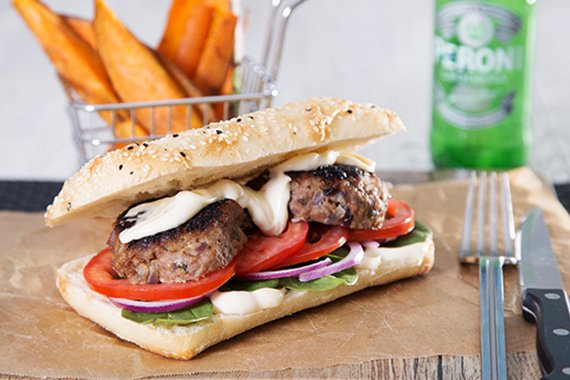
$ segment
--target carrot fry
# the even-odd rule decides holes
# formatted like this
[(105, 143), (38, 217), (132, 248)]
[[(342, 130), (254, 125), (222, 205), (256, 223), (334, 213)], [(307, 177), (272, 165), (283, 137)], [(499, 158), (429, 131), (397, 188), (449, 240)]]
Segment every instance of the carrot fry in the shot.
[(234, 35), (237, 18), (231, 11), (225, 11), (216, 9), (214, 13), (214, 18), (199, 63), (192, 81), (206, 94), (214, 94), (220, 89), (222, 85), (231, 62), (234, 42)]
[[(100, 54), (112, 82), (122, 100), (128, 102), (185, 98), (185, 94), (180, 88), (150, 50), (136, 39), (134, 35), (128, 30), (106, 4), (103, 0), (96, 0), (94, 25)], [(153, 122), (152, 118), (154, 113), (154, 133), (161, 134), (185, 130), (188, 116), (188, 108), (184, 106), (175, 106), (171, 107), (155, 107), (154, 112), (147, 108), (136, 109), (136, 120), (149, 131), (153, 127)]]

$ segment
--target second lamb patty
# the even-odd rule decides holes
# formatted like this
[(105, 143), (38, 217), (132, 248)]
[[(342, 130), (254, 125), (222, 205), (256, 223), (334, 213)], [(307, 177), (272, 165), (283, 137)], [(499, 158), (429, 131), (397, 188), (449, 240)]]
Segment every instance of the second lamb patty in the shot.
[(293, 179), (290, 184), (291, 192), (289, 207), (292, 219), (298, 219), (330, 225), (337, 225), (355, 229), (377, 229), (381, 227), (385, 217), (389, 194), (376, 175), (353, 166), (341, 165), (323, 166), (313, 171), (291, 172), (286, 173)]

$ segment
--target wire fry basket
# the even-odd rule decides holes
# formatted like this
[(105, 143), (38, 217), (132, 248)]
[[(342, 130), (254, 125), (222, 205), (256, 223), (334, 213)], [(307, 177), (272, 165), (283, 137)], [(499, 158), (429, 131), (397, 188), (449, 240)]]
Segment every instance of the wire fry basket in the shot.
[[(271, 106), (272, 100), (278, 93), (276, 82), (287, 22), (294, 9), (306, 0), (273, 0), (264, 47), (262, 64), (246, 56), (236, 68), (235, 84), (240, 93), (223, 95), (169, 99), (158, 101), (125, 102), (110, 104), (85, 104), (71, 87), (60, 77), (63, 86), (69, 99), (68, 111), (73, 129), (73, 138), (79, 153), (80, 164), (108, 151), (130, 144), (157, 138), (180, 130), (180, 124), (174, 129), (173, 114), (181, 109), (185, 112), (186, 123), (183, 129), (192, 129), (192, 118), (201, 118), (203, 126), (214, 120), (224, 120), (242, 114), (256, 111)], [(149, 131), (143, 135), (137, 132), (137, 116), (144, 112), (149, 116), (150, 124)], [(166, 114), (166, 121), (160, 123), (156, 121), (158, 113)]]
[[(239, 94), (171, 99), (159, 101), (127, 102), (111, 104), (86, 104), (80, 100), (72, 89), (64, 83), (64, 87), (71, 100), (68, 109), (73, 128), (73, 138), (77, 146), (82, 163), (109, 150), (133, 143), (159, 138), (167, 134), (180, 131), (173, 129), (173, 110), (186, 109), (186, 122), (185, 129), (191, 129), (191, 121), (194, 112), (199, 109), (206, 111), (199, 114), (204, 125), (214, 119), (213, 109), (219, 110), (217, 119), (227, 119), (239, 114), (251, 112), (268, 107), (271, 103), (272, 98), (277, 95), (277, 88), (275, 83), (269, 76), (263, 66), (245, 57), (240, 67), (242, 88)], [(137, 134), (137, 113), (147, 111), (150, 115), (150, 126), (149, 134), (141, 136)], [(156, 120), (155, 114), (166, 111), (168, 116), (165, 125), (160, 125)], [(118, 137), (118, 128), (127, 129), (126, 133), (127, 137)], [(121, 122), (121, 115), (129, 115), (127, 125)], [(108, 114), (105, 119), (100, 117), (101, 112)], [(121, 135), (126, 135), (124, 130)]]

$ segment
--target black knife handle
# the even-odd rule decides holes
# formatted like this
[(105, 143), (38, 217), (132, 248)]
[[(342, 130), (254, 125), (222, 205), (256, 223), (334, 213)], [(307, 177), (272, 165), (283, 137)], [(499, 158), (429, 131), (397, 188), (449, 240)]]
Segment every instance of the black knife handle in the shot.
[(526, 289), (523, 295), (523, 315), (527, 321), (536, 323), (537, 327), (537, 351), (540, 364), (543, 374), (543, 379), (570, 379), (570, 317), (566, 292), (560, 289)]

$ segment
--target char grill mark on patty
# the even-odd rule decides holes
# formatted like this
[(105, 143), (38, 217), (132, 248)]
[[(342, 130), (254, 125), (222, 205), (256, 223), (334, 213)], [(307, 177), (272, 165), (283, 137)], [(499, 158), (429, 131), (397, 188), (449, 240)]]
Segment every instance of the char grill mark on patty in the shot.
[(353, 166), (343, 165), (331, 165), (320, 167), (312, 171), (290, 172), (286, 173), (293, 179), (290, 184), (291, 196), (289, 203), (289, 208), (292, 219), (299, 219), (331, 225), (337, 225), (357, 229), (377, 229), (382, 226), (385, 216), (389, 194), (376, 175)]
[(178, 227), (150, 236), (124, 244), (119, 241), (119, 233), (126, 228), (132, 226), (133, 222), (124, 218), (126, 211), (116, 220), (113, 230), (108, 240), (108, 244), (113, 253), (113, 269), (119, 276), (128, 278), (130, 283), (164, 283), (183, 282), (199, 279), (202, 275), (227, 266), (233, 259), (248, 239), (244, 231), (252, 222), (237, 202), (226, 199), (207, 206), (192, 218)]

